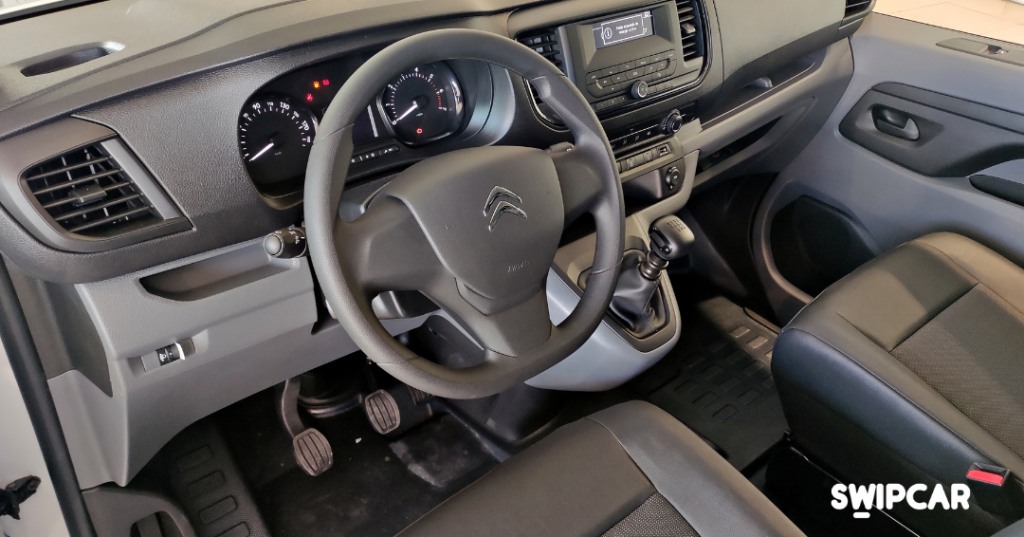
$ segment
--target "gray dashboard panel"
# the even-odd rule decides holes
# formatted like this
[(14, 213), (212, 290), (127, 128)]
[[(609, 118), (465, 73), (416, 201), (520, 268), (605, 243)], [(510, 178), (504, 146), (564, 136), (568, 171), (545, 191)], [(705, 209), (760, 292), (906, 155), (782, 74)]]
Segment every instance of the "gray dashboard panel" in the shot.
[[(216, 292), (191, 300), (175, 300), (151, 294), (140, 282), (143, 278), (218, 256), (231, 256), (247, 249), (263, 248), (258, 240), (104, 282), (77, 285), (77, 289), (99, 331), (110, 369), (113, 396), (108, 396), (76, 370), (64, 373), (49, 382), (81, 486), (86, 488), (112, 481), (124, 486), (169, 439), (193, 422), (259, 390), (358, 350), (337, 323), (313, 333), (317, 312), (311, 272), (306, 259), (290, 260), (282, 270), (268, 272), (264, 278), (234, 286), (221, 286)], [(139, 357), (176, 342), (188, 342), (192, 351), (184, 359), (146, 372)], [(405, 332), (423, 322), (417, 319), (386, 323), (396, 333)]]
[(843, 17), (845, 5), (844, 0), (819, 0), (811, 2), (804, 0), (715, 0), (718, 13), (721, 39), (725, 45), (725, 61), (726, 76), (770, 52), (780, 49), (823, 29), (833, 27), (837, 29)]

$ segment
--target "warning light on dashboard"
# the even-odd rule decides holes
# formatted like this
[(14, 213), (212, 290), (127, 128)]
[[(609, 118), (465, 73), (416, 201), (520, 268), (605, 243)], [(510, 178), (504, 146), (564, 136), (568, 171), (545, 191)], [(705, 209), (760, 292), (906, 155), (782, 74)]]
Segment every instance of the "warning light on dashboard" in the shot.
[(418, 135), (422, 135), (423, 134), (423, 130), (422, 128), (418, 128), (417, 127), (416, 132)]
[(323, 79), (322, 81), (322, 85), (325, 86), (329, 86), (330, 84), (330, 80), (328, 79)]
[(312, 93), (307, 93), (305, 99), (308, 102), (313, 102), (314, 98), (314, 97)]
[(313, 84), (313, 88), (316, 89), (320, 89), (321, 85), (319, 81), (314, 81)]

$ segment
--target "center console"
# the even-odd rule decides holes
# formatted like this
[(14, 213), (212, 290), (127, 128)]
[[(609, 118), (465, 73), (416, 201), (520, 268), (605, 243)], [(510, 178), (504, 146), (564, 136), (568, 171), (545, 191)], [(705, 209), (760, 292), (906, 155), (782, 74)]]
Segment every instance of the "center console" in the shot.
[[(697, 118), (695, 101), (685, 97), (700, 85), (709, 69), (710, 51), (705, 7), (701, 0), (680, 0), (673, 2), (658, 2), (621, 11), (567, 18), (559, 25), (533, 29), (525, 20), (516, 38), (558, 66), (576, 86), (601, 118), (616, 156), (626, 195), (640, 202), (651, 203), (685, 192), (686, 176), (680, 167), (681, 147), (671, 139)], [(533, 99), (539, 116), (556, 129), (561, 124), (556, 115), (534, 92)]]
[(678, 2), (667, 2), (626, 12), (615, 13), (545, 29), (527, 32), (519, 36), (518, 40), (548, 58), (566, 73), (600, 115), (657, 100), (699, 82), (705, 62), (704, 22), (697, 1), (685, 0)]

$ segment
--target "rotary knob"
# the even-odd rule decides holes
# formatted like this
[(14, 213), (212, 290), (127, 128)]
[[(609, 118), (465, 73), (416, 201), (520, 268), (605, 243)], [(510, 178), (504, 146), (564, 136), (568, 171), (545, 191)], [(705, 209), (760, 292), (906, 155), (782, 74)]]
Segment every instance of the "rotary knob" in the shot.
[(648, 83), (641, 80), (633, 84), (630, 90), (630, 96), (635, 99), (640, 100), (646, 98), (649, 94), (650, 89)]
[(685, 122), (685, 118), (683, 116), (678, 110), (673, 110), (663, 121), (661, 126), (663, 134), (672, 135), (679, 132)]

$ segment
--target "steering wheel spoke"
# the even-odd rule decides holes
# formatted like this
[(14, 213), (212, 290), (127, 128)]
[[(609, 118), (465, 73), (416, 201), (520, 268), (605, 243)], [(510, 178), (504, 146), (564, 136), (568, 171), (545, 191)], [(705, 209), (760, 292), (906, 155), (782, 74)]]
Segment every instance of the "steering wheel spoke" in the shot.
[(487, 351), (503, 356), (515, 358), (541, 346), (550, 339), (555, 329), (550, 320), (546, 292), (544, 288), (534, 292), (518, 303), (487, 313), (481, 311), (478, 301), (466, 299), (464, 295), (473, 292), (467, 290), (453, 279), (448, 279), (433, 286), (426, 293), (438, 304)]
[(593, 213), (596, 205), (601, 198), (603, 185), (600, 173), (594, 166), (594, 157), (568, 144), (561, 144), (550, 149), (551, 154), (556, 168), (561, 189), (565, 218), (566, 227), (584, 214)]
[(385, 291), (422, 291), (443, 274), (444, 269), (415, 219), (401, 203), (394, 200), (385, 199), (378, 203), (374, 203), (356, 221), (346, 222), (339, 219), (335, 224), (334, 239), (337, 251), (346, 253), (340, 261), (345, 264), (356, 284), (370, 297)]

